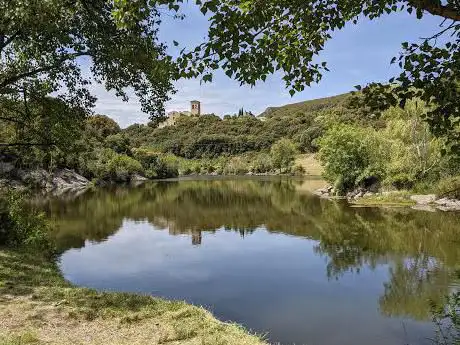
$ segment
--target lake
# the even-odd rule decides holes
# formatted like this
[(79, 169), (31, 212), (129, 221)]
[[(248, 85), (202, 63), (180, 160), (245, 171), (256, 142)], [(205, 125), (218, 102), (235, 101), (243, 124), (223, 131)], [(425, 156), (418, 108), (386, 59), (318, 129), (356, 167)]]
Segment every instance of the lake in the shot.
[(318, 180), (264, 179), (210, 179), (155, 182), (132, 188), (101, 189), (66, 198), (42, 200), (41, 204), (56, 229), (54, 234), (61, 252), (60, 267), (66, 279), (77, 285), (104, 290), (133, 292), (182, 300), (205, 307), (221, 320), (236, 322), (255, 332), (265, 334), (270, 342), (286, 345), (432, 344), (433, 328), (429, 322), (431, 302), (442, 303), (442, 297), (458, 285), (458, 270), (460, 266), (460, 216), (454, 213), (416, 211), (406, 208), (355, 208), (344, 203), (325, 200), (312, 195), (311, 191), (322, 183)]

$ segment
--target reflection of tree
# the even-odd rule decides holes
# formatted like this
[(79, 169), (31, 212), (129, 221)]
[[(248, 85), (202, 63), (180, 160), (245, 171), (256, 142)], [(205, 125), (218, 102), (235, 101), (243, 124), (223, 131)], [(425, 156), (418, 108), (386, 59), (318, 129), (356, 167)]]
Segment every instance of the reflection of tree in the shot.
[(428, 299), (439, 300), (438, 297), (448, 291), (450, 272), (460, 260), (460, 247), (458, 243), (460, 232), (459, 222), (454, 214), (416, 212), (406, 209), (375, 209), (351, 208), (344, 204), (331, 202), (308, 195), (296, 193), (295, 182), (287, 180), (272, 181), (254, 180), (216, 180), (212, 181), (161, 182), (133, 189), (100, 190), (83, 195), (68, 203), (57, 200), (50, 200), (43, 206), (56, 226), (56, 236), (61, 249), (83, 246), (85, 240), (102, 241), (119, 229), (124, 219), (149, 222), (157, 228), (168, 229), (171, 235), (189, 234), (193, 245), (201, 244), (203, 231), (212, 232), (222, 228), (240, 233), (243, 237), (263, 226), (269, 231), (305, 237), (317, 241), (315, 251), (327, 259), (327, 273), (330, 278), (338, 278), (347, 272), (358, 272), (364, 267), (375, 268), (378, 264), (387, 263), (390, 267), (390, 281), (385, 284), (385, 294), (380, 298), (381, 311), (388, 315), (411, 315), (418, 318), (424, 318), (428, 309)]
[(397, 260), (394, 265), (390, 268), (390, 281), (385, 284), (385, 293), (380, 299), (380, 308), (385, 315), (392, 316), (409, 316), (421, 320), (426, 320), (430, 315), (430, 304), (433, 303), (437, 304), (442, 303), (443, 299), (449, 292), (449, 286), (452, 282), (452, 271), (444, 268), (434, 259), (424, 255), (415, 258), (404, 260)]

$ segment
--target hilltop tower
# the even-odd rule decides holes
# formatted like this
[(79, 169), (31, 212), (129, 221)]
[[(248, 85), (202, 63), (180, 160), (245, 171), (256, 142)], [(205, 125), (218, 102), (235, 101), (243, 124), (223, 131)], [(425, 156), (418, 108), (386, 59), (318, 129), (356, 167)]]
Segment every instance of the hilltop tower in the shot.
[(194, 115), (200, 116), (201, 114), (201, 105), (200, 101), (193, 100), (195, 101), (191, 101), (191, 114)]

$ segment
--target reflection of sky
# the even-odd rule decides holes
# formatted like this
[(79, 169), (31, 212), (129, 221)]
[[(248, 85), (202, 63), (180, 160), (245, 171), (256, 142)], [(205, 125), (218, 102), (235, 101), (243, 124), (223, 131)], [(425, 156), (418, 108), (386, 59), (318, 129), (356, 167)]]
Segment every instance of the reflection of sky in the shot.
[[(77, 284), (94, 288), (149, 293), (170, 298), (183, 299), (210, 308), (219, 318), (240, 322), (260, 332), (269, 330), (273, 340), (279, 340), (287, 343), (332, 344), (377, 344), (402, 343), (403, 330), (400, 320), (383, 318), (378, 311), (378, 299), (383, 293), (383, 283), (388, 280), (388, 265), (380, 265), (374, 270), (365, 267), (358, 273), (346, 273), (338, 280), (326, 278), (327, 258), (319, 256), (313, 251), (318, 242), (303, 238), (269, 233), (261, 228), (243, 239), (239, 233), (221, 229), (215, 233), (203, 232), (201, 246), (193, 246), (190, 235), (170, 235), (167, 230), (154, 228), (148, 223), (125, 220), (120, 230), (103, 243), (87, 243), (83, 249), (70, 249), (61, 257), (61, 267), (66, 278)], [(425, 330), (422, 325), (406, 321), (406, 325), (414, 331), (413, 336), (421, 338)]]

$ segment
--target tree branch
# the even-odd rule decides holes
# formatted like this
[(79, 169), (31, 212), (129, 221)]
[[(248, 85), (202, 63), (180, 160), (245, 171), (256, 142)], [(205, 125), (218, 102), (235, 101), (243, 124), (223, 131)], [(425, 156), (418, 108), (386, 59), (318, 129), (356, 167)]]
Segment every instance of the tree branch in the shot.
[(5, 36), (2, 36), (2, 38), (0, 41), (0, 52), (6, 47), (18, 36), (19, 36), (20, 32), (21, 31), (18, 31), (16, 32), (7, 38), (5, 40)]
[(88, 56), (92, 55), (88, 52), (81, 52), (77, 53), (69, 54), (64, 57), (60, 59), (55, 63), (51, 65), (42, 67), (26, 72), (7, 78), (0, 83), (0, 91), (8, 86), (17, 82), (22, 79), (34, 76), (44, 72), (50, 71), (57, 68), (65, 62), (72, 59), (83, 56)]
[(433, 15), (438, 16), (455, 21), (460, 21), (460, 12), (456, 9), (450, 6), (446, 5), (442, 5), (440, 1), (432, 0), (408, 0), (408, 2), (411, 6), (422, 9), (428, 12)]

